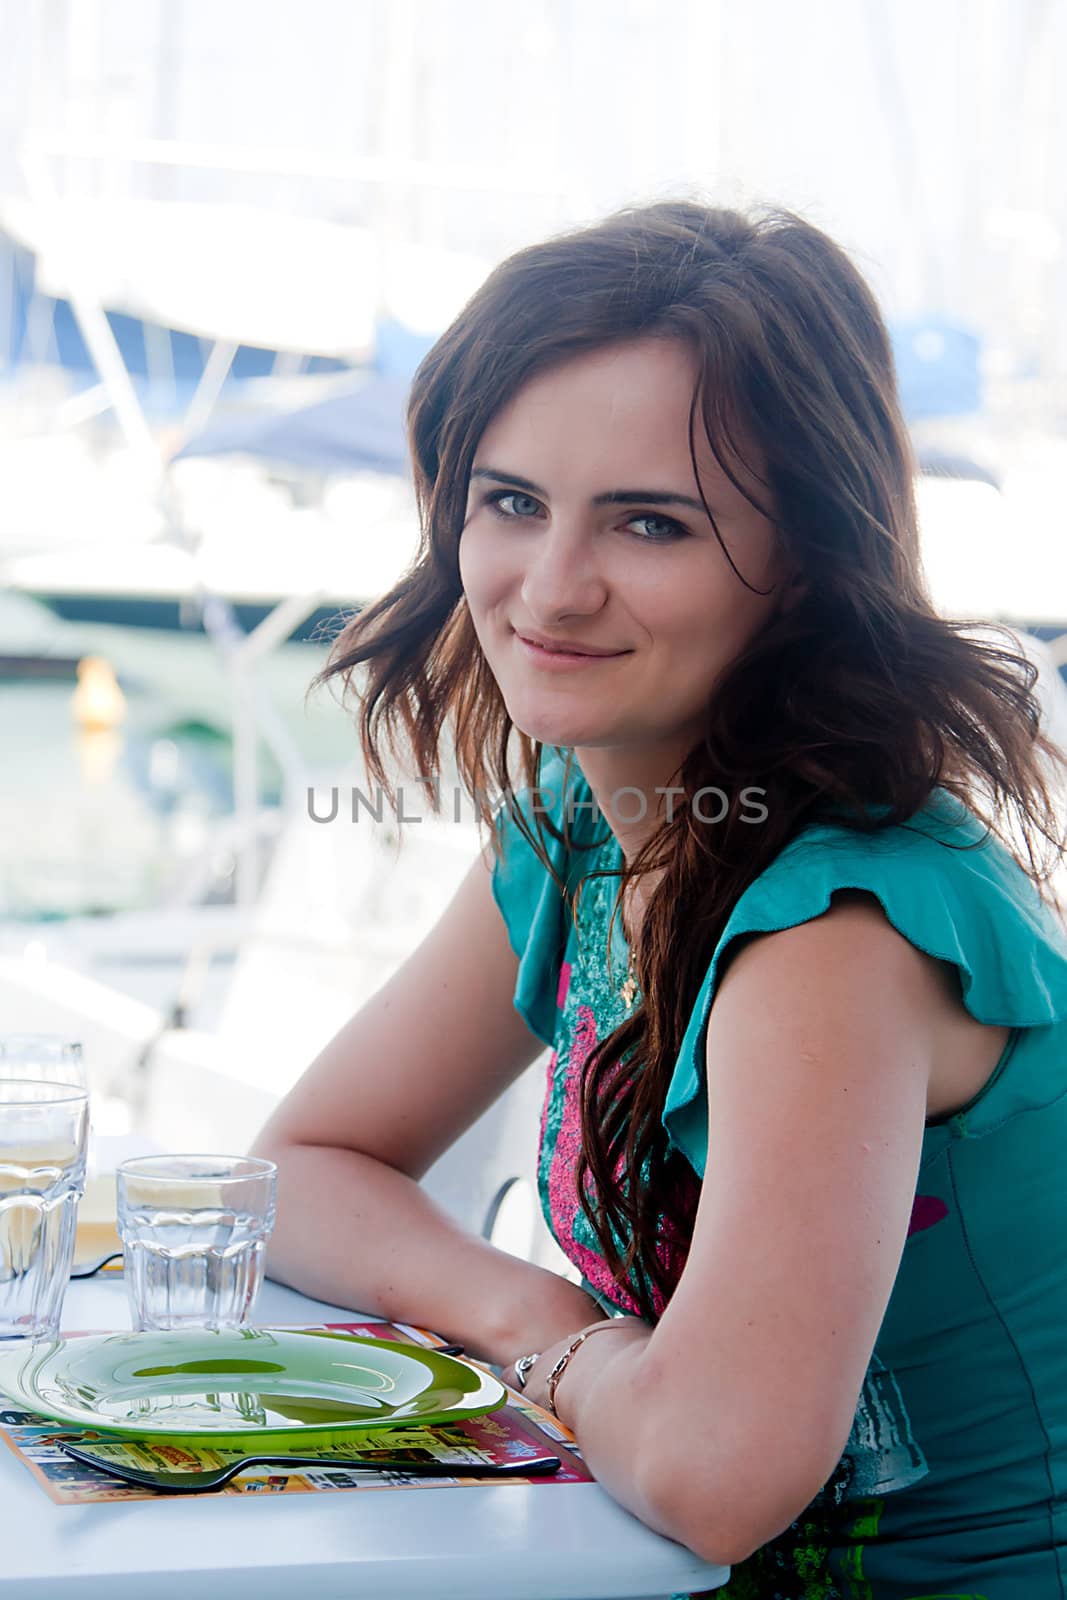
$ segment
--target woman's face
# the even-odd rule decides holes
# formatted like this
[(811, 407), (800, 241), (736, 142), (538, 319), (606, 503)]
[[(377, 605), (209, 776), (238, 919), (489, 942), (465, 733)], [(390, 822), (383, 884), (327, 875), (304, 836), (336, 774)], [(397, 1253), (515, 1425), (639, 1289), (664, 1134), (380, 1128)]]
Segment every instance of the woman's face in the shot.
[[(662, 747), (682, 758), (702, 736), (714, 683), (778, 605), (781, 565), (774, 526), (733, 486), (716, 461), (697, 418), (695, 445), (701, 484), (734, 564), (760, 595), (745, 586), (732, 569), (702, 506), (689, 450), (688, 417), (697, 377), (696, 361), (684, 343), (644, 337), (582, 355), (531, 379), (493, 419), (476, 448), (458, 562), (474, 628), (514, 724), (531, 738), (566, 747)], [(552, 655), (528, 640), (535, 638), (597, 655)]]

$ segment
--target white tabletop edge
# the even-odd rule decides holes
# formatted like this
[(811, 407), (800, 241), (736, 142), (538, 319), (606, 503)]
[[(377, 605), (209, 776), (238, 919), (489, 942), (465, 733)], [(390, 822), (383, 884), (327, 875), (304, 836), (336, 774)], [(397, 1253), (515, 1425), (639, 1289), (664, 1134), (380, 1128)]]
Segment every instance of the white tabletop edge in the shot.
[[(412, 1489), (250, 1497), (225, 1496), (61, 1506), (54, 1504), (13, 1453), (0, 1449), (0, 1529), (5, 1557), (0, 1568), (0, 1600), (169, 1600), (186, 1600), (197, 1591), (215, 1600), (428, 1600), (635, 1600), (721, 1586), (729, 1574), (643, 1526), (596, 1485), (500, 1484), (482, 1487), (435, 1485)], [(96, 1279), (70, 1286), (63, 1330), (129, 1328), (123, 1283)], [(279, 1285), (267, 1283), (256, 1309), (256, 1322), (275, 1325), (370, 1320), (357, 1312), (307, 1299)]]

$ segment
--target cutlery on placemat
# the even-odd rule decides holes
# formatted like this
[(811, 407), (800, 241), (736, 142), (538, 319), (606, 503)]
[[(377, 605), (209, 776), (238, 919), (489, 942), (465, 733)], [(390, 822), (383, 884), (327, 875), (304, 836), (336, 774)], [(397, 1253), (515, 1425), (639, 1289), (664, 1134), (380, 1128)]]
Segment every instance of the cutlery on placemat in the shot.
[(221, 1487), (237, 1474), (252, 1466), (269, 1465), (318, 1469), (344, 1469), (350, 1471), (383, 1471), (415, 1477), (441, 1476), (475, 1478), (499, 1478), (550, 1475), (560, 1470), (561, 1462), (557, 1456), (546, 1456), (504, 1463), (484, 1463), (436, 1458), (424, 1461), (379, 1459), (336, 1456), (327, 1457), (278, 1454), (249, 1455), (219, 1468), (206, 1471), (173, 1471), (154, 1473), (116, 1463), (58, 1439), (53, 1442), (70, 1457), (102, 1472), (139, 1486), (165, 1492), (190, 1493), (210, 1491)]

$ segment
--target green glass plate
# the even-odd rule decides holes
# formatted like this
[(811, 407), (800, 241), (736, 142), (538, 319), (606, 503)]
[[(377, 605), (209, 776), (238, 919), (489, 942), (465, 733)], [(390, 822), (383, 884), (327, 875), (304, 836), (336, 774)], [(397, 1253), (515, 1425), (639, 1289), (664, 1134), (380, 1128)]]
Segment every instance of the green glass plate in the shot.
[(194, 1441), (259, 1450), (261, 1446), (325, 1443), (370, 1430), (450, 1424), (499, 1409), (507, 1394), (499, 1380), (453, 1358), (414, 1345), (318, 1331), (243, 1328), (232, 1330), (203, 1329), (103, 1335), (0, 1347), (0, 1390), (19, 1406), (50, 1420), (126, 1437)]

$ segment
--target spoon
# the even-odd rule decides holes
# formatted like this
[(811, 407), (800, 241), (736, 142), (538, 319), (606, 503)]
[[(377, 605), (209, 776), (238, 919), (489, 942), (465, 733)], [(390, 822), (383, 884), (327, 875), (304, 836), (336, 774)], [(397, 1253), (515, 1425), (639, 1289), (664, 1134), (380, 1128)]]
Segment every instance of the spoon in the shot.
[(266, 1465), (313, 1468), (342, 1468), (352, 1471), (390, 1472), (415, 1477), (436, 1477), (499, 1478), (550, 1475), (560, 1470), (561, 1460), (553, 1455), (502, 1463), (483, 1463), (435, 1458), (426, 1461), (274, 1454), (245, 1456), (220, 1468), (203, 1471), (170, 1471), (155, 1473), (117, 1463), (60, 1440), (55, 1440), (57, 1447), (76, 1460), (109, 1475), (140, 1486), (166, 1492), (193, 1493), (210, 1491), (221, 1487), (236, 1475), (251, 1466)]

